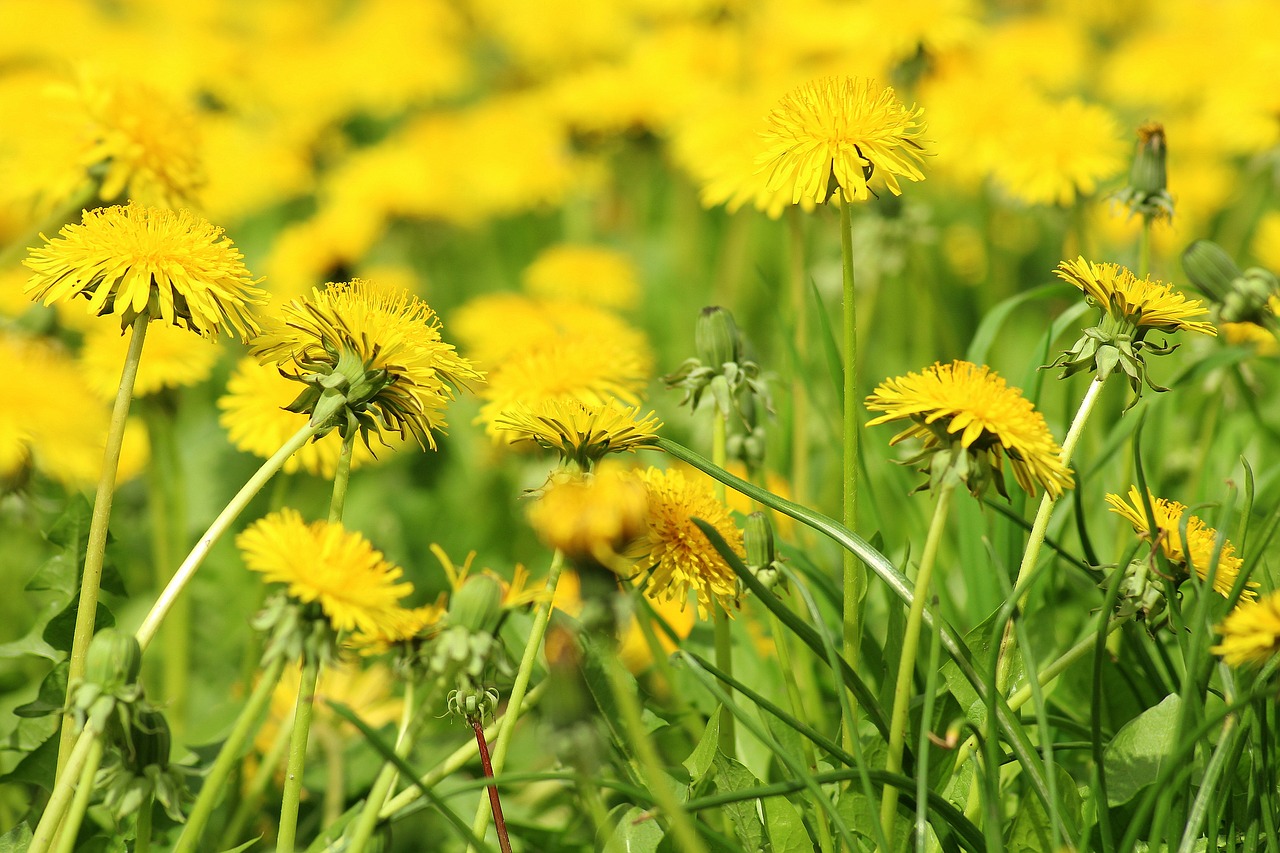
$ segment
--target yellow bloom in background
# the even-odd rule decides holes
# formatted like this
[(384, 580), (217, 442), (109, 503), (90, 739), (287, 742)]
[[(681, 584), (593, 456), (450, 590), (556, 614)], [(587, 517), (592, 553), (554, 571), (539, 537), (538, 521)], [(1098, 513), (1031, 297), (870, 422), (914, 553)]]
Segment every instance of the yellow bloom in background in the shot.
[(427, 636), (432, 628), (440, 624), (446, 613), (446, 596), (442, 593), (437, 602), (416, 608), (401, 608), (387, 615), (378, 628), (372, 631), (359, 631), (349, 639), (349, 645), (364, 655), (382, 654), (392, 650), (399, 645)]
[(1257, 224), (1251, 244), (1251, 251), (1261, 265), (1273, 271), (1280, 270), (1280, 211), (1269, 211), (1260, 218)]
[(1240, 666), (1266, 663), (1280, 648), (1280, 592), (1275, 592), (1258, 600), (1239, 603), (1215, 630), (1222, 635), (1221, 643), (1210, 648), (1211, 653), (1220, 655), (1229, 666)]
[(767, 118), (767, 129), (761, 133), (767, 147), (757, 160), (768, 173), (769, 189), (791, 189), (793, 204), (806, 198), (823, 204), (832, 192), (830, 183), (833, 177), (847, 202), (869, 198), (868, 180), (875, 174), (894, 195), (900, 195), (899, 176), (914, 181), (922, 181), (923, 147), (918, 139), (923, 131), (921, 108), (903, 106), (891, 88), (882, 88), (870, 79), (831, 77), (807, 83), (787, 94)]
[(575, 399), (548, 399), (529, 404), (518, 404), (497, 416), (493, 424), (513, 444), (532, 442), (545, 449), (557, 451), (564, 459), (576, 461), (584, 469), (610, 452), (633, 452), (642, 447), (656, 446), (657, 431), (661, 426), (653, 412), (643, 415), (638, 407), (625, 406), (615, 400), (607, 400), (602, 404), (588, 404)]
[[(221, 413), (219, 423), (227, 431), (230, 442), (239, 450), (267, 459), (306, 423), (306, 415), (292, 412), (286, 409), (297, 396), (297, 383), (282, 375), (275, 367), (261, 365), (255, 358), (245, 357), (238, 362), (228, 381), (226, 393), (216, 401)], [(287, 474), (300, 470), (327, 479), (333, 479), (342, 446), (342, 437), (335, 431), (304, 445), (285, 462), (283, 469)], [(382, 460), (402, 447), (405, 441), (397, 435), (385, 437), (386, 446), (376, 453), (362, 442), (356, 442), (352, 449), (351, 470)]]
[(1037, 482), (1056, 498), (1073, 485), (1072, 473), (1059, 459), (1061, 450), (1050, 432), (1044, 418), (1023, 395), (987, 367), (955, 359), (950, 365), (936, 364), (922, 372), (883, 381), (866, 401), (867, 409), (886, 413), (866, 422), (868, 427), (896, 420), (911, 420), (911, 425), (890, 440), (891, 446), (911, 437), (923, 440), (926, 454), (953, 442), (986, 461), (997, 475), (1002, 469), (1002, 456), (1007, 456), (1020, 487), (1034, 495)]
[(370, 633), (382, 631), (400, 615), (400, 601), (412, 591), (412, 584), (400, 581), (403, 571), (389, 562), (359, 533), (345, 530), (342, 525), (319, 520), (308, 525), (296, 510), (286, 508), (257, 521), (237, 536), (236, 541), (248, 569), (264, 574), (265, 582), (286, 584), (288, 595), (302, 603), (318, 602), (334, 629), (340, 631), (358, 630)]
[(493, 293), (475, 297), (456, 310), (451, 318), (450, 327), (465, 354), (487, 370), (496, 367), (511, 358), (564, 337), (585, 337), (622, 341), (631, 347), (647, 351), (643, 335), (616, 314), (600, 306), (567, 300), (545, 300), (514, 293)]
[[(166, 389), (193, 386), (208, 378), (222, 351), (217, 344), (169, 325), (159, 325), (147, 333), (145, 357), (140, 360), (133, 390), (135, 396), (146, 396)], [(132, 330), (128, 329), (122, 334), (112, 327), (95, 324), (86, 331), (80, 355), (80, 362), (86, 378), (100, 396), (109, 400), (115, 397)]]
[(599, 246), (564, 244), (551, 247), (539, 254), (523, 273), (523, 288), (533, 296), (548, 299), (562, 299), (622, 310), (631, 309), (637, 305), (640, 293), (637, 271), (633, 262), (623, 252)]
[[(1216, 548), (1217, 530), (1206, 525), (1199, 517), (1193, 515), (1186, 518), (1186, 538), (1184, 542), (1180, 530), (1186, 507), (1179, 502), (1157, 497), (1148, 493), (1155, 521), (1158, 540), (1162, 551), (1171, 564), (1183, 570), (1187, 569), (1189, 561), (1202, 581), (1207, 579)], [(1136, 485), (1130, 487), (1128, 501), (1116, 494), (1106, 494), (1106, 500), (1112, 511), (1126, 519), (1141, 538), (1151, 540), (1150, 527), (1143, 504), (1141, 493)], [(1229, 596), (1238, 578), (1243, 560), (1234, 554), (1234, 544), (1224, 539), (1213, 581), (1213, 589), (1225, 597)], [(1257, 581), (1249, 581), (1242, 590), (1241, 600), (1250, 601), (1256, 598)]]
[(647, 522), (648, 500), (646, 486), (635, 474), (615, 462), (603, 462), (593, 473), (573, 473), (562, 471), (555, 474), (528, 511), (530, 523), (542, 542), (551, 548), (563, 551), (572, 561), (588, 560), (617, 571), (623, 568), (618, 557), (634, 540), (644, 533)]
[(734, 523), (727, 508), (716, 500), (709, 481), (687, 479), (680, 471), (651, 468), (639, 474), (649, 493), (648, 534), (638, 542), (636, 568), (649, 573), (645, 593), (658, 600), (686, 603), (691, 589), (697, 595), (699, 616), (707, 619), (716, 603), (729, 613), (738, 598), (738, 577), (691, 519), (698, 518), (713, 526), (738, 556), (745, 556), (743, 536)]
[(90, 315), (119, 315), (123, 330), (141, 313), (213, 339), (228, 329), (243, 340), (257, 334), (259, 326), (250, 309), (266, 302), (266, 294), (255, 285), (243, 263), (243, 256), (221, 230), (188, 212), (129, 205), (84, 211), (81, 224), (64, 225), (58, 237), (31, 251), (24, 264), (33, 271), (25, 292), (46, 304), (86, 296)]
[(428, 305), (409, 292), (357, 279), (314, 290), (309, 299), (284, 305), (277, 320), (253, 343), (251, 352), (265, 364), (276, 364), (299, 371), (294, 376), (308, 386), (290, 410), (313, 412), (321, 393), (315, 382), (326, 375), (332, 382), (340, 371), (344, 377), (347, 415), (359, 421), (361, 430), (381, 435), (383, 428), (411, 434), (423, 448), (436, 448), (432, 432), (445, 427), (443, 412), (457, 388), (480, 382), (483, 376), (441, 338), (439, 321)]
[(1078, 287), (1107, 313), (1136, 325), (1166, 332), (1185, 331), (1216, 335), (1213, 325), (1207, 320), (1208, 311), (1199, 300), (1189, 299), (1173, 290), (1170, 285), (1147, 278), (1139, 279), (1127, 268), (1111, 263), (1094, 264), (1081, 257), (1074, 261), (1061, 261), (1055, 273), (1058, 277)]

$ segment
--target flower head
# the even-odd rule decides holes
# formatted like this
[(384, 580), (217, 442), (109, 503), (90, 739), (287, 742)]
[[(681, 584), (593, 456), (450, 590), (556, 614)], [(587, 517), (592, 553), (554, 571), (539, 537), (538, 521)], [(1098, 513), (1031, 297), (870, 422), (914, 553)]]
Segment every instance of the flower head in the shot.
[(962, 455), (979, 468), (964, 475), (976, 495), (990, 477), (1003, 495), (1002, 458), (1007, 455), (1018, 484), (1033, 495), (1037, 481), (1055, 498), (1073, 485), (1071, 472), (1060, 460), (1060, 446), (1055, 442), (1041, 413), (1016, 388), (1012, 388), (989, 368), (958, 360), (946, 365), (938, 363), (924, 371), (884, 381), (866, 401), (868, 409), (885, 413), (867, 422), (867, 427), (896, 420), (911, 420), (911, 425), (890, 440), (891, 446), (907, 438), (920, 438), (925, 446), (918, 459), (942, 451), (963, 451)]
[(523, 272), (523, 284), (526, 291), (532, 295), (540, 298), (573, 300), (615, 309), (629, 309), (635, 307), (640, 294), (637, 272), (633, 263), (622, 252), (599, 246), (564, 244), (545, 249)]
[(444, 428), (443, 411), (456, 389), (479, 381), (484, 377), (442, 339), (434, 311), (410, 292), (357, 279), (313, 291), (311, 298), (284, 305), (280, 318), (253, 343), (252, 353), (264, 363), (298, 370), (288, 375), (307, 386), (288, 410), (311, 413), (314, 424), (337, 428), (344, 437), (357, 428), (367, 441), (369, 431), (379, 435), (384, 426), (404, 437), (410, 432), (422, 447), (436, 448), (432, 431)]
[(633, 452), (639, 448), (655, 446), (660, 423), (652, 412), (642, 415), (640, 408), (626, 406), (611, 398), (600, 404), (588, 404), (575, 399), (545, 399), (529, 404), (518, 404), (498, 415), (494, 422), (496, 429), (510, 434), (512, 443), (532, 442), (545, 449), (557, 451), (563, 459), (575, 461), (583, 470), (610, 452)]
[(633, 474), (616, 463), (605, 463), (591, 473), (572, 473), (564, 471), (555, 474), (538, 499), (529, 509), (529, 520), (541, 540), (550, 547), (558, 549), (575, 561), (589, 561), (615, 570), (620, 567), (619, 555), (644, 532), (647, 521), (648, 501), (645, 484)]
[(264, 574), (264, 581), (286, 584), (289, 596), (302, 603), (317, 602), (336, 631), (358, 630), (369, 633), (382, 631), (399, 616), (401, 600), (413, 590), (411, 584), (400, 581), (403, 571), (389, 562), (359, 533), (347, 531), (339, 524), (322, 521), (307, 524), (296, 510), (287, 508), (257, 521), (238, 536), (236, 542), (249, 569)]
[(25, 292), (46, 305), (78, 296), (86, 297), (91, 315), (119, 315), (123, 330), (142, 313), (213, 339), (228, 326), (242, 341), (256, 334), (259, 327), (249, 308), (267, 302), (266, 294), (254, 285), (239, 253), (221, 230), (187, 211), (175, 211), (132, 204), (84, 211), (81, 224), (68, 224), (41, 248), (33, 248), (24, 264), (33, 271)]
[(769, 173), (769, 189), (790, 188), (793, 204), (805, 199), (822, 204), (832, 195), (832, 179), (847, 202), (869, 198), (868, 180), (878, 174), (892, 194), (900, 195), (899, 176), (914, 181), (922, 180), (923, 147), (917, 139), (923, 131), (921, 108), (903, 106), (891, 88), (880, 88), (873, 80), (847, 77), (828, 77), (802, 85), (784, 97), (767, 118), (767, 129), (761, 133), (769, 147), (757, 160)]
[(1248, 664), (1262, 664), (1269, 660), (1280, 648), (1280, 591), (1255, 601), (1248, 601), (1238, 604), (1215, 630), (1222, 635), (1222, 642), (1210, 648), (1211, 653), (1221, 655), (1228, 665), (1239, 667)]
[[(1155, 538), (1169, 563), (1185, 572), (1191, 564), (1201, 579), (1207, 581), (1217, 547), (1218, 532), (1207, 525), (1198, 517), (1193, 515), (1186, 517), (1186, 538), (1182, 536), (1183, 516), (1187, 507), (1178, 502), (1148, 494), (1157, 532)], [(1127, 501), (1116, 494), (1105, 495), (1112, 511), (1124, 517), (1142, 538), (1152, 539), (1141, 493), (1135, 485), (1130, 487)], [(1225, 597), (1229, 596), (1236, 583), (1243, 560), (1235, 555), (1233, 543), (1224, 539), (1217, 561), (1213, 581), (1213, 589)], [(1257, 582), (1249, 581), (1241, 592), (1241, 599), (1248, 600), (1256, 599)]]
[(713, 526), (738, 556), (745, 556), (742, 534), (735, 525), (727, 508), (716, 499), (708, 482), (687, 479), (678, 469), (665, 471), (651, 468), (639, 475), (649, 490), (648, 535), (639, 541), (637, 567), (643, 570), (653, 569), (644, 591), (655, 599), (686, 601), (691, 588), (696, 594), (700, 616), (706, 618), (716, 603), (727, 611), (738, 595), (738, 578), (693, 520), (698, 518)]

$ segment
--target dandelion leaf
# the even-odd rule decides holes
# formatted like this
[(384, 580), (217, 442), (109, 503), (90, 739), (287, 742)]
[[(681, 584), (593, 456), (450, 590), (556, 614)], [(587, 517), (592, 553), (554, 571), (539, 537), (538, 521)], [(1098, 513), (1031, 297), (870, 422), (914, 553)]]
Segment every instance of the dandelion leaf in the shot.
[(643, 809), (634, 805), (623, 805), (614, 809), (610, 816), (615, 821), (613, 831), (605, 844), (601, 845), (600, 849), (613, 850), (622, 850), (628, 853), (655, 853), (664, 836), (661, 825)]
[(1104, 755), (1104, 764), (1106, 773), (1108, 806), (1113, 807), (1126, 803), (1145, 787), (1157, 779), (1163, 766), (1169, 761), (1177, 745), (1177, 725), (1181, 699), (1175, 694), (1171, 694), (1158, 704), (1144, 712), (1121, 728), (1107, 746)]

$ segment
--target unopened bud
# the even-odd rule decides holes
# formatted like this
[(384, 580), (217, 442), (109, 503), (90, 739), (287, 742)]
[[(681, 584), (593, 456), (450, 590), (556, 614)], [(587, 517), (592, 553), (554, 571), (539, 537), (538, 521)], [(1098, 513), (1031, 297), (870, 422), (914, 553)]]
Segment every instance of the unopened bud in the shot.
[(763, 512), (757, 511), (747, 516), (744, 533), (744, 541), (748, 566), (754, 569), (770, 566), (776, 559), (773, 531), (769, 520)]
[(473, 632), (489, 631), (496, 623), (500, 613), (503, 594), (501, 587), (497, 580), (486, 574), (479, 574), (470, 578), (453, 594), (448, 611), (450, 624), (463, 627)]
[(1166, 140), (1163, 126), (1159, 123), (1151, 122), (1138, 127), (1138, 145), (1131, 168), (1130, 187), (1148, 197), (1165, 191), (1167, 187), (1167, 177), (1166, 162), (1167, 153)]
[(741, 344), (738, 330), (732, 315), (727, 309), (717, 306), (711, 306), (703, 309), (698, 319), (695, 330), (695, 340), (698, 358), (706, 367), (717, 368), (727, 363), (735, 363), (739, 361)]
[(154, 765), (162, 769), (169, 767), (171, 740), (170, 730), (163, 712), (152, 708), (142, 707), (135, 710), (131, 735), (134, 761), (132, 766), (137, 772)]
[(1207, 240), (1197, 240), (1188, 246), (1182, 256), (1183, 267), (1190, 281), (1200, 290), (1215, 301), (1223, 301), (1231, 290), (1233, 281), (1244, 274), (1227, 253), (1219, 245)]
[(94, 636), (87, 651), (85, 677), (86, 682), (98, 685), (107, 693), (115, 693), (118, 689), (136, 682), (140, 674), (141, 660), (141, 649), (135, 636), (114, 628), (105, 628)]

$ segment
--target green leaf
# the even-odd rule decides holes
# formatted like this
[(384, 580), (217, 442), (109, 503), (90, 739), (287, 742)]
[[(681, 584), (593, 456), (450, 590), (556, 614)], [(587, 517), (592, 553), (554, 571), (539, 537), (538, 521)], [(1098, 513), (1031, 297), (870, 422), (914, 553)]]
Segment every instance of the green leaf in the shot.
[(708, 724), (699, 742), (683, 764), (690, 774), (691, 783), (694, 787), (699, 784), (711, 768), (717, 752), (719, 733), (719, 721), (721, 714), (713, 713), (708, 720)]
[[(966, 708), (966, 719), (975, 725), (982, 726), (986, 720), (985, 703), (954, 660), (949, 660), (941, 667), (941, 673), (950, 691), (962, 708)], [(964, 636), (964, 641), (972, 653), (975, 666), (986, 668), (996, 642), (993, 629), (1000, 610), (996, 610)], [(1023, 668), (1020, 647), (1014, 645), (1014, 657), (1012, 663), (1010, 685), (1016, 685), (1022, 680)]]
[(1169, 760), (1177, 745), (1177, 726), (1181, 700), (1177, 694), (1171, 694), (1157, 705), (1147, 710), (1121, 728), (1108, 745), (1104, 753), (1104, 762), (1106, 773), (1108, 806), (1114, 807), (1126, 803), (1158, 777), (1164, 764)]
[(24, 783), (34, 785), (52, 792), (56, 769), (58, 748), (60, 739), (56, 730), (47, 740), (34, 750), (26, 754), (10, 772), (0, 777), (0, 783)]
[(610, 817), (616, 821), (609, 839), (600, 849), (611, 850), (622, 850), (628, 853), (655, 853), (664, 836), (661, 826), (657, 821), (652, 819), (647, 811), (637, 806), (623, 804), (610, 811)]
[[(1074, 286), (1064, 283), (1050, 283), (1016, 295), (1001, 302), (987, 312), (972, 339), (966, 359), (977, 364), (986, 364), (990, 348), (997, 337), (1003, 325), (1015, 309), (1027, 302), (1039, 299), (1060, 298), (1076, 292)], [(1080, 313), (1088, 307), (1082, 303), (1076, 310)]]
[(25, 820), (0, 836), (0, 853), (24, 853), (29, 847), (34, 833)]
[[(764, 828), (757, 811), (757, 800), (751, 799), (725, 805), (723, 809), (729, 818), (735, 833), (745, 851), (759, 851), (763, 849), (764, 837)], [(718, 753), (714, 760), (715, 774), (714, 779), (717, 789), (723, 792), (738, 791), (758, 786), (759, 782), (751, 772), (735, 760)]]
[[(1038, 798), (1028, 798), (1018, 810), (1010, 829), (1006, 850), (1010, 853), (1038, 853), (1042, 851), (1056, 849), (1053, 843), (1050, 817), (1043, 804)], [(1062, 826), (1079, 826), (1082, 810), (1082, 800), (1075, 781), (1063, 768), (1056, 766), (1058, 801), (1057, 807)], [(1059, 838), (1059, 844), (1065, 843), (1069, 839)]]
[[(803, 824), (801, 814), (791, 802), (784, 797), (770, 797), (761, 801), (765, 814), (765, 821), (771, 846), (773, 853), (810, 853), (814, 848), (814, 844)], [(825, 816), (820, 815), (818, 819), (825, 820)]]
[(260, 835), (234, 847), (222, 852), (224, 853), (241, 853), (261, 840), (262, 836)]
[[(71, 650), (76, 619), (80, 596), (76, 595), (63, 609), (49, 620), (42, 634), (42, 639), (54, 648), (67, 653)], [(100, 600), (97, 605), (95, 632), (115, 625), (114, 616)]]
[(30, 718), (41, 717), (61, 712), (67, 698), (69, 661), (63, 661), (53, 668), (42, 681), (36, 699), (14, 709), (14, 714), (19, 717)]
[(25, 587), (26, 591), (50, 591), (59, 593), (61, 598), (72, 598), (78, 589), (79, 558), (68, 550), (54, 555), (44, 562), (27, 583)]
[(66, 650), (57, 649), (43, 638), (48, 624), (60, 611), (60, 605), (56, 602), (51, 602), (27, 634), (20, 638), (9, 643), (0, 644), (0, 659), (14, 659), (30, 656), (44, 658), (53, 662), (59, 661), (66, 657)]

